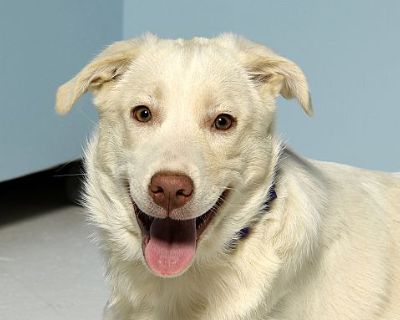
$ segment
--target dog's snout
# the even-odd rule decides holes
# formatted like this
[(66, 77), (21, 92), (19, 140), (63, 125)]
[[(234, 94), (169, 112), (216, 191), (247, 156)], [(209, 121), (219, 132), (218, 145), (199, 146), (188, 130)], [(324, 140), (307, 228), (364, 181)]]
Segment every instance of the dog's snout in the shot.
[(150, 195), (155, 203), (165, 209), (168, 213), (175, 209), (180, 208), (188, 202), (192, 196), (194, 187), (193, 182), (191, 178), (183, 174), (175, 173), (165, 173), (161, 172), (154, 175), (151, 179), (149, 190)]

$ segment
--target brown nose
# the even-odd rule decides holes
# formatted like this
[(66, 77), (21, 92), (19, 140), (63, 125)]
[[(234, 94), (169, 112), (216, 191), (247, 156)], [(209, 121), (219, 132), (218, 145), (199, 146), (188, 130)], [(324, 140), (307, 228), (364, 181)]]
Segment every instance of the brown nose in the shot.
[(149, 188), (149, 192), (155, 203), (165, 209), (168, 213), (177, 208), (181, 207), (188, 202), (192, 195), (193, 191), (193, 183), (191, 179), (187, 176), (182, 174), (172, 173), (165, 173), (161, 172), (156, 174), (151, 178), (151, 182)]

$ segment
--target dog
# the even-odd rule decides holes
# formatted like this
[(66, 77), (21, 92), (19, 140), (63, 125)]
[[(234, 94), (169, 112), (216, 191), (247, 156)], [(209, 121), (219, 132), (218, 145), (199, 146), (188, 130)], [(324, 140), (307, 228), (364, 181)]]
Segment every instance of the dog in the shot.
[(296, 64), (261, 45), (232, 34), (223, 34), (212, 39), (203, 38), (167, 40), (149, 34), (137, 39), (117, 42), (108, 47), (73, 78), (58, 88), (55, 109), (62, 114), (69, 112), (79, 97), (88, 91), (92, 92), (100, 121), (85, 152), (86, 177), (84, 201), (92, 221), (98, 228), (98, 243), (106, 258), (106, 275), (112, 293), (104, 311), (104, 319), (111, 320), (189, 320), (267, 319), (274, 320), (361, 320), (400, 320), (400, 174), (375, 172), (340, 164), (316, 161), (300, 157), (283, 144), (275, 132), (275, 98), (280, 95), (287, 99), (295, 98), (308, 116), (313, 113), (307, 81), (302, 71)]

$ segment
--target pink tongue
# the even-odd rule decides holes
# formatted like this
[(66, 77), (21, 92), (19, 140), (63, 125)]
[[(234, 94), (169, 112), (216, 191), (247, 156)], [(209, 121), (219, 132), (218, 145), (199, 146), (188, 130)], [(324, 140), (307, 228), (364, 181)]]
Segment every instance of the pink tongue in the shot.
[(144, 250), (145, 259), (148, 265), (155, 273), (166, 276), (175, 275), (185, 270), (191, 262), (194, 256), (196, 248), (196, 219), (184, 220), (175, 220), (167, 218), (165, 219), (154, 219), (150, 228), (150, 238)]

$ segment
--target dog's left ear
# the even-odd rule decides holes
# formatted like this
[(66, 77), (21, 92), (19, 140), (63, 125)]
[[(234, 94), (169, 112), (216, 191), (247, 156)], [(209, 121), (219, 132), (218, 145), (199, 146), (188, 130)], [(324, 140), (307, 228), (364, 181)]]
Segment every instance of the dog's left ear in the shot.
[(263, 57), (257, 56), (250, 59), (250, 63), (246, 66), (251, 79), (259, 85), (262, 92), (266, 92), (274, 97), (280, 94), (282, 96), (287, 99), (295, 98), (309, 116), (313, 116), (313, 111), (310, 93), (309, 92), (307, 81), (301, 69), (296, 64), (289, 60), (278, 56), (272, 57)]
[(232, 34), (224, 34), (216, 39), (224, 46), (233, 49), (238, 53), (239, 59), (246, 69), (249, 75), (251, 80), (255, 82), (261, 94), (265, 94), (274, 97), (280, 95), (287, 99), (295, 98), (300, 104), (305, 112), (310, 116), (313, 114), (313, 110), (307, 81), (305, 76), (301, 69), (293, 62), (276, 54), (271, 50), (261, 45)]

